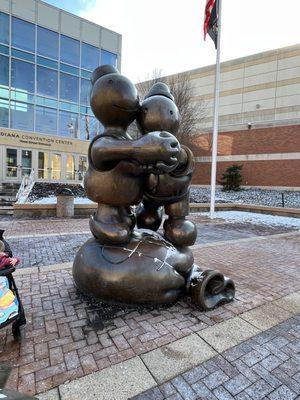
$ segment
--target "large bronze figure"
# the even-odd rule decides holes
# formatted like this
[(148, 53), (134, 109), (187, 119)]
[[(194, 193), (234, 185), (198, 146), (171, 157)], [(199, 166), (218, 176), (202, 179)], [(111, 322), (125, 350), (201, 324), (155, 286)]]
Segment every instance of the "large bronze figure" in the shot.
[[(73, 275), (76, 286), (86, 294), (104, 301), (128, 304), (143, 304), (156, 305), (173, 302), (185, 294), (204, 309), (211, 309), (221, 302), (233, 300), (235, 290), (233, 282), (218, 272), (210, 270), (203, 270), (196, 266), (190, 246), (195, 243), (197, 232), (195, 225), (187, 219), (189, 212), (189, 190), (194, 164), (192, 152), (186, 146), (181, 146), (176, 137), (180, 121), (179, 112), (167, 85), (160, 83), (154, 84), (141, 104), (135, 86), (112, 66), (104, 65), (96, 69), (92, 76), (91, 105), (94, 114), (104, 127), (104, 132), (93, 139), (89, 147), (89, 166), (84, 182), (87, 196), (98, 204), (97, 212), (90, 218), (90, 228), (94, 238), (89, 239), (79, 250), (73, 263)], [(134, 141), (127, 132), (127, 127), (136, 119), (142, 136)], [(160, 228), (164, 210), (167, 216), (163, 225), (163, 235), (155, 232)]]

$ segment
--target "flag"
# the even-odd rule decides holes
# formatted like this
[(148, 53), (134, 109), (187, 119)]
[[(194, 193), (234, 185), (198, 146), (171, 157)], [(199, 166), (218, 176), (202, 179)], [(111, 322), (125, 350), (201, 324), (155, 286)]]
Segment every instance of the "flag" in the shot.
[(208, 34), (211, 38), (215, 44), (215, 48), (217, 48), (218, 25), (218, 0), (207, 0), (206, 3), (205, 11), (204, 26), (204, 41), (206, 38), (207, 32)]

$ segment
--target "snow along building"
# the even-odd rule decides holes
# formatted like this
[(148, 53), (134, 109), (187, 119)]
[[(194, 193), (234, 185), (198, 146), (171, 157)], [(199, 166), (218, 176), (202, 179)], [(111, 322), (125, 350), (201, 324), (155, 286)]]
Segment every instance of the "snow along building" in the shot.
[[(221, 84), (219, 118), (219, 130), (217, 176), (218, 181), (227, 167), (236, 164), (243, 164), (243, 186), (264, 187), (300, 188), (300, 43), (293, 46), (277, 49), (221, 63)], [(199, 107), (205, 109), (204, 116), (198, 124), (198, 134), (193, 148), (196, 159), (196, 169), (193, 180), (193, 184), (210, 185), (211, 151), (215, 66), (212, 65), (182, 73), (188, 74), (194, 93), (194, 100), (199, 103)]]
[(66, 182), (80, 182), (87, 167), (87, 153), (89, 142), (101, 129), (89, 106), (90, 75), (94, 68), (102, 64), (112, 64), (121, 67), (121, 35), (84, 19), (38, 0), (0, 0), (0, 184), (20, 184), (23, 177), (33, 172), (35, 181)]

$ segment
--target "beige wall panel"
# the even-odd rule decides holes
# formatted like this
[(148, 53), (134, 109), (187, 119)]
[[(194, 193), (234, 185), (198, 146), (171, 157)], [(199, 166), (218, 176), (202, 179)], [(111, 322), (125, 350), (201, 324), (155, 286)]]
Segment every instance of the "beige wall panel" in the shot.
[(296, 84), (292, 84), (283, 86), (278, 86), (276, 91), (276, 95), (277, 97), (295, 95), (300, 94), (300, 83)]
[[(246, 102), (243, 103), (243, 112), (248, 112), (253, 111), (259, 114), (261, 110), (269, 109), (273, 109), (275, 106), (275, 100), (274, 98), (272, 99), (260, 100), (256, 101)], [(258, 103), (260, 107), (258, 110), (256, 107)]]
[(195, 88), (195, 93), (200, 96), (208, 94), (213, 94), (214, 90), (214, 85), (206, 85), (208, 86), (203, 86)]
[(244, 68), (240, 68), (238, 69), (226, 72), (221, 72), (221, 81), (235, 80), (236, 79), (243, 78), (244, 74)]
[(91, 44), (95, 46), (99, 47), (100, 43), (100, 28), (93, 24), (83, 20), (81, 22), (81, 37), (84, 42)]
[(220, 96), (220, 106), (234, 104), (241, 103), (242, 101), (242, 94), (234, 94), (236, 95)]
[(276, 108), (278, 107), (282, 107), (295, 106), (300, 105), (300, 94), (296, 95), (286, 96), (276, 98)]
[(0, 0), (0, 10), (5, 12), (9, 13), (10, 9), (9, 0)]
[(257, 90), (248, 92), (244, 92), (243, 97), (243, 101), (246, 102), (265, 99), (274, 98), (275, 96), (276, 90), (275, 86), (274, 88), (265, 89), (261, 90)]
[(109, 51), (116, 53), (118, 52), (119, 44), (118, 45), (119, 40), (118, 39), (118, 35), (108, 30), (103, 28), (101, 31), (101, 47)]
[(300, 111), (294, 111), (282, 113), (278, 113), (276, 110), (275, 117), (276, 120), (291, 119), (295, 119), (300, 118)]
[(52, 7), (46, 5), (42, 3), (38, 3), (38, 11), (37, 20), (38, 24), (57, 31), (59, 30), (59, 11), (56, 9)]
[(12, 13), (15, 15), (30, 21), (35, 22), (35, 1), (33, 0), (12, 0)]
[(234, 79), (236, 80), (232, 80), (223, 82), (222, 81), (220, 85), (221, 91), (229, 90), (243, 88), (243, 79)]
[(230, 104), (232, 105), (228, 105), (220, 106), (219, 109), (219, 113), (220, 117), (222, 115), (234, 114), (238, 114), (242, 112), (242, 104)]
[(207, 75), (209, 76), (200, 77), (191, 80), (191, 84), (195, 87), (199, 88), (203, 86), (212, 85), (214, 85), (214, 76), (212, 75)]
[(277, 61), (272, 61), (270, 62), (258, 64), (251, 66), (245, 66), (245, 77), (247, 77), (260, 74), (269, 72), (274, 71), (277, 69)]
[(285, 69), (281, 70), (278, 71), (278, 75), (277, 79), (278, 81), (286, 79), (290, 79), (300, 77), (300, 64), (299, 66), (292, 68)]
[(61, 11), (61, 33), (71, 36), (75, 38), (80, 39), (80, 19), (76, 17)]
[(262, 73), (258, 75), (253, 76), (245, 77), (244, 81), (244, 85), (245, 87), (250, 86), (267, 83), (276, 81), (276, 72), (274, 71), (275, 72)]
[(284, 69), (288, 68), (299, 67), (300, 65), (300, 56), (294, 56), (296, 57), (291, 57), (285, 58), (278, 60), (278, 69)]

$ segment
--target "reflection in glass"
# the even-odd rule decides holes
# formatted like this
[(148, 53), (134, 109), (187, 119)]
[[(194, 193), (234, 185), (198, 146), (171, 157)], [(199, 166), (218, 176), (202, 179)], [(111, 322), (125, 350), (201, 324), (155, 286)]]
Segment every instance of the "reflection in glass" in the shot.
[(0, 55), (0, 85), (2, 85), (6, 87), (8, 87), (9, 83), (9, 61), (8, 57), (4, 56), (5, 55)]
[(40, 152), (38, 152), (38, 179), (47, 179), (48, 177), (48, 172), (47, 174), (48, 168), (48, 153)]
[(67, 136), (73, 138), (77, 138), (78, 136), (78, 114), (73, 113), (65, 111), (59, 111), (59, 135), (63, 136)]
[(52, 154), (51, 157), (51, 179), (54, 180), (60, 180), (61, 176), (61, 155), (59, 154)]
[(9, 102), (8, 100), (0, 99), (0, 126), (4, 127), (8, 127), (9, 109)]
[(80, 99), (80, 103), (84, 105), (89, 105), (90, 102), (90, 98), (91, 84), (90, 80), (85, 79), (81, 79)]
[(78, 100), (79, 94), (78, 96), (79, 88), (79, 80), (77, 77), (70, 75), (62, 73), (60, 75), (60, 98), (66, 100), (68, 100), (74, 102), (78, 102)]
[(37, 53), (44, 56), (56, 59), (58, 58), (58, 33), (39, 26), (37, 28)]
[(80, 138), (83, 140), (90, 140), (94, 138), (95, 136), (101, 132), (100, 126), (98, 120), (94, 117), (86, 113), (85, 115), (81, 114), (80, 117)]
[(35, 74), (34, 69), (34, 64), (29, 63), (21, 60), (11, 59), (11, 84), (12, 88), (17, 89), (22, 89), (30, 93), (34, 93), (34, 78)]
[(13, 101), (10, 102), (11, 106), (10, 108), (11, 112), (10, 117), (11, 119), (10, 124), (11, 128), (22, 130), (33, 131), (33, 105), (26, 103), (24, 103)]
[(74, 180), (75, 178), (75, 165), (74, 156), (70, 155), (67, 155), (66, 166), (66, 179), (69, 180)]
[(61, 35), (61, 37), (60, 60), (67, 63), (72, 65), (79, 66), (80, 52), (80, 45), (79, 41), (63, 35)]
[(25, 50), (33, 52), (35, 51), (35, 25), (15, 17), (12, 17), (12, 46)]
[(84, 175), (87, 170), (87, 157), (83, 156), (79, 156), (78, 163), (78, 180), (82, 181), (84, 177)]
[(0, 42), (2, 43), (9, 44), (9, 15), (4, 13), (0, 12)]
[(32, 151), (26, 150), (22, 150), (21, 166), (22, 170), (22, 176), (26, 176), (25, 175), (29, 176), (31, 172), (32, 164)]
[(58, 134), (57, 133), (57, 110), (49, 108), (38, 106), (36, 106), (36, 123), (35, 130), (38, 132), (46, 133), (54, 135)]
[(58, 93), (58, 72), (51, 69), (39, 66), (37, 66), (37, 93), (43, 95), (53, 97), (57, 97)]
[(94, 70), (99, 64), (99, 50), (98, 48), (88, 44), (84, 43), (82, 43), (81, 52), (81, 68), (84, 68), (90, 70)]
[(109, 64), (114, 66), (117, 67), (117, 55), (113, 53), (106, 50), (101, 49), (101, 65)]
[(17, 177), (17, 149), (11, 149), (7, 148), (6, 151), (6, 176), (9, 177)]
[(35, 61), (35, 57), (34, 54), (28, 53), (20, 50), (14, 49), (12, 49), (11, 52), (12, 57), (14, 57), (22, 59), (22, 60), (34, 62)]

